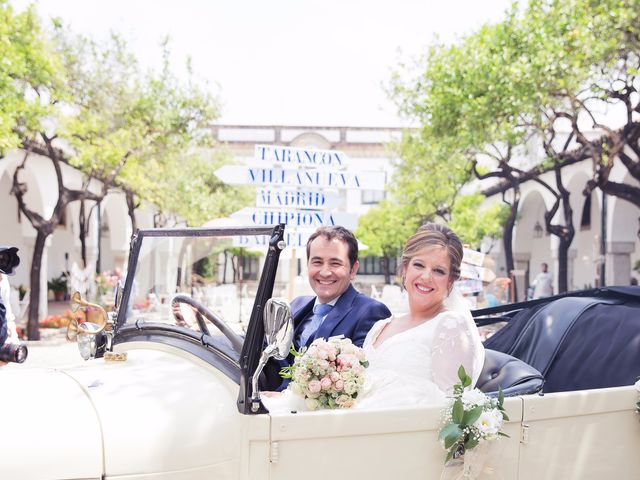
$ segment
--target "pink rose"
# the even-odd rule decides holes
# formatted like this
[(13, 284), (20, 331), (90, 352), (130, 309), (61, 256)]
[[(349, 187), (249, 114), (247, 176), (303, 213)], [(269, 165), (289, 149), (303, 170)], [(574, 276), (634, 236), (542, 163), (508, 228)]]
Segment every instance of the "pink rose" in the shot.
[(339, 373), (334, 371), (335, 372), (331, 372), (330, 377), (333, 382), (337, 382), (341, 377)]
[(336, 391), (342, 391), (344, 384), (343, 380), (337, 380), (335, 383), (335, 387)]
[(332, 382), (330, 378), (326, 376), (321, 379), (320, 383), (322, 390), (327, 390), (331, 388)]
[(321, 382), (317, 380), (311, 380), (308, 385), (308, 389), (310, 393), (316, 393), (320, 392), (321, 388)]

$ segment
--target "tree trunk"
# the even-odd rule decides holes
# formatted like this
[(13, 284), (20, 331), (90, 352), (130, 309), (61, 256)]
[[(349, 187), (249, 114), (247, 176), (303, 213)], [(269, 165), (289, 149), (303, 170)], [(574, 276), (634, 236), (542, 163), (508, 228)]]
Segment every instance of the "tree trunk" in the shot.
[(127, 205), (128, 213), (131, 223), (132, 228), (132, 232), (134, 235), (137, 230), (137, 225), (135, 213), (135, 210), (138, 206), (135, 201), (134, 195), (131, 191), (126, 191), (125, 196)]
[(31, 288), (27, 329), (28, 340), (40, 340), (39, 321), (39, 316), (41, 265), (45, 242), (49, 234), (38, 229), (34, 246), (30, 276), (30, 288)]
[(506, 271), (509, 277), (512, 281), (510, 286), (511, 292), (510, 298), (517, 298), (517, 286), (511, 274), (515, 267), (513, 251), (513, 229), (516, 222), (520, 196), (519, 189), (514, 189), (514, 199), (510, 206), (510, 211), (503, 228), (503, 245), (505, 256)]
[(561, 237), (560, 240), (558, 250), (558, 293), (563, 293), (568, 291), (568, 251), (570, 246), (570, 242), (568, 242)]
[(85, 204), (84, 200), (80, 200), (79, 223), (79, 238), (81, 246), (81, 256), (83, 268), (86, 268), (87, 263), (86, 244), (87, 223), (85, 215)]

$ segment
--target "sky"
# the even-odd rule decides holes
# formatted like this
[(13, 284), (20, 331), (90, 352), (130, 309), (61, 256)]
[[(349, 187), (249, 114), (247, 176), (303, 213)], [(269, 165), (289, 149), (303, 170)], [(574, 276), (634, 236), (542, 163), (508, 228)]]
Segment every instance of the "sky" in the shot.
[(219, 124), (236, 125), (361, 126), (391, 127), (408, 125), (399, 115), (385, 88), (398, 65), (424, 52), (435, 39), (450, 42), (477, 29), (484, 23), (501, 21), (512, 0), (286, 0), (42, 0), (34, 2), (15, 0), (11, 2), (19, 10), (29, 3), (36, 3), (40, 18), (59, 17), (75, 31), (101, 40), (114, 30), (124, 38), (142, 65), (156, 68), (161, 62), (160, 40), (167, 35), (171, 38), (172, 65), (176, 73), (183, 72), (186, 59), (190, 57), (194, 73), (207, 83), (222, 105)]

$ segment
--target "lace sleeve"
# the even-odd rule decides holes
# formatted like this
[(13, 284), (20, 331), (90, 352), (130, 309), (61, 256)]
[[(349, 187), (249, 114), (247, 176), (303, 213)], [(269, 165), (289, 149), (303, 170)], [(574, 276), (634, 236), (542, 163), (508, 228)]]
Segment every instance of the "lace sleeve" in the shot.
[(457, 312), (448, 311), (440, 314), (434, 333), (432, 356), (433, 378), (438, 387), (448, 394), (452, 392), (453, 385), (459, 381), (457, 372), (461, 364), (467, 372), (472, 378), (474, 386), (484, 365), (484, 350), (477, 329), (473, 320)]

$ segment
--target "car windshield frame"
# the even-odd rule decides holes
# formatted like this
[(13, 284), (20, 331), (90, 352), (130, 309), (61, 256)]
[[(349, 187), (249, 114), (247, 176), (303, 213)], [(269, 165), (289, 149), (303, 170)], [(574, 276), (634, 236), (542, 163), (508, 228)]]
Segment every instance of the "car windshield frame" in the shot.
[[(113, 337), (113, 345), (136, 341), (148, 341), (169, 344), (190, 352), (208, 362), (239, 384), (238, 408), (240, 413), (251, 414), (268, 412), (262, 405), (257, 411), (252, 411), (249, 400), (252, 394), (251, 387), (251, 379), (257, 366), (264, 341), (263, 311), (265, 303), (272, 296), (281, 251), (286, 247), (284, 240), (284, 224), (273, 226), (257, 227), (169, 228), (139, 229), (131, 238), (130, 251), (126, 278), (122, 293), (117, 300), (117, 309)], [(129, 308), (141, 252), (146, 239), (164, 238), (231, 237), (235, 236), (267, 236), (268, 242), (266, 256), (260, 276), (239, 358), (235, 358), (237, 354), (218, 342), (211, 342), (211, 335), (175, 326), (143, 321), (127, 322), (127, 317), (132, 314)]]

